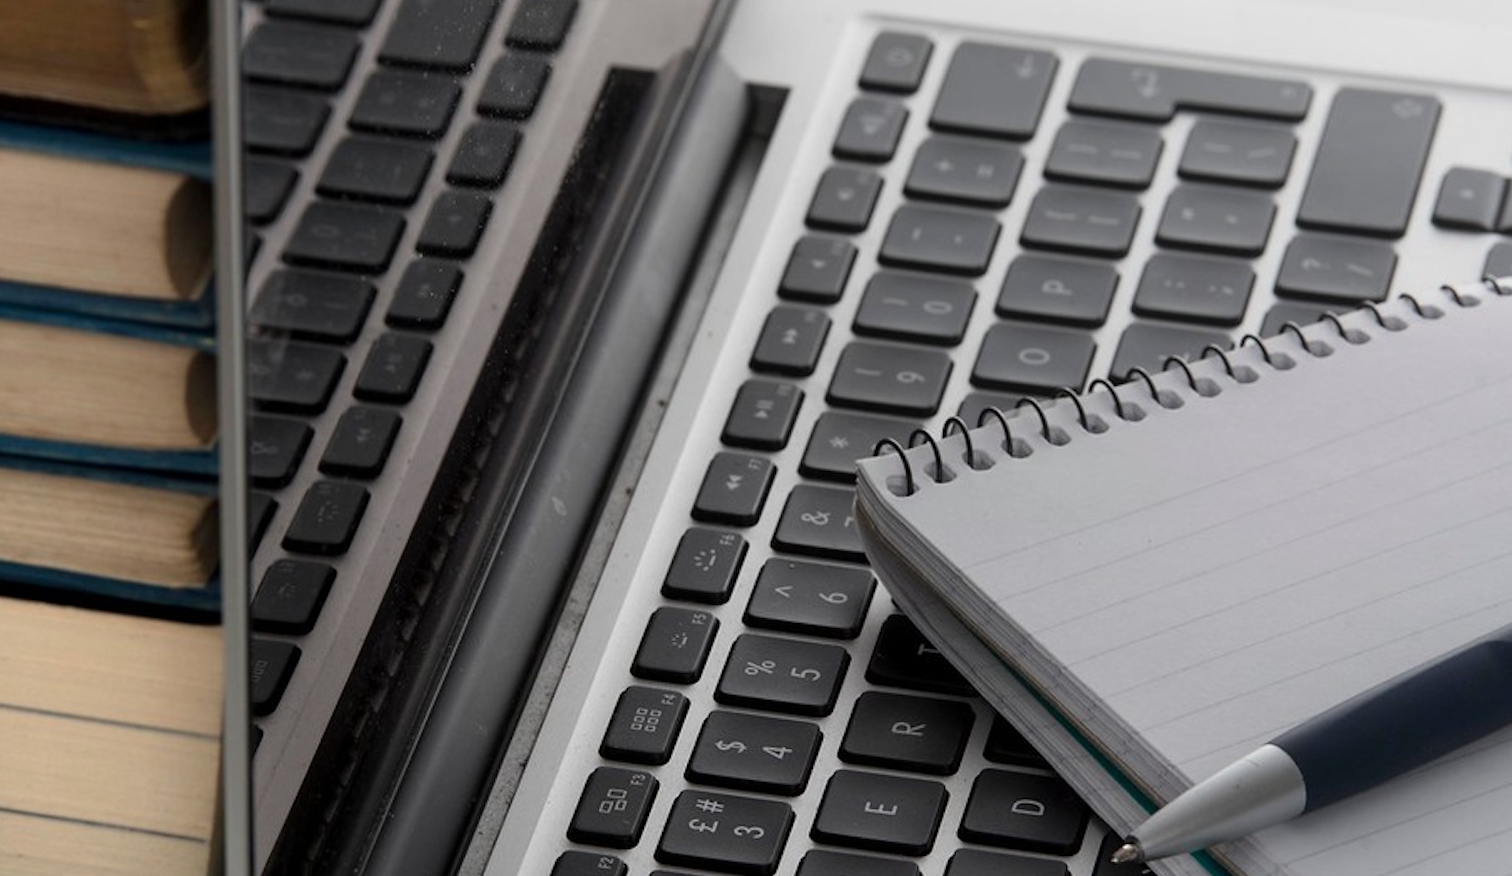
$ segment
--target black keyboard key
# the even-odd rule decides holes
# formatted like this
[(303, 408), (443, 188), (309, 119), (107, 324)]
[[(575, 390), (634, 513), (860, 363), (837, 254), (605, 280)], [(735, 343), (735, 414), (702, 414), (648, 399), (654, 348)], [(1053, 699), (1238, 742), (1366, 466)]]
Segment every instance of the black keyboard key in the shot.
[(1229, 326), (1238, 325), (1244, 316), (1255, 277), (1249, 262), (1234, 260), (1165, 254), (1157, 254), (1148, 261), (1141, 276), (1133, 303), (1134, 312), (1143, 316), (1163, 317)]
[(978, 775), (969, 798), (960, 829), (962, 839), (985, 844), (1053, 854), (1069, 855), (1079, 850), (1089, 815), (1088, 807), (1063, 780), (1054, 776), (986, 769)]
[(885, 162), (892, 159), (908, 117), (907, 109), (898, 101), (875, 97), (860, 97), (853, 100), (843, 117), (832, 151), (836, 157), (871, 162)]
[(403, 215), (389, 209), (353, 204), (317, 202), (307, 206), (283, 253), (285, 261), (319, 267), (329, 267), (363, 273), (382, 273), (389, 264), (405, 226)]
[(483, 40), (499, 4), (493, 0), (402, 0), (379, 55), (384, 63), (442, 70), (459, 73), (468, 71), (477, 59)]
[(301, 636), (311, 631), (335, 578), (335, 569), (325, 564), (299, 560), (279, 559), (267, 568), (251, 605), (251, 619), (254, 630)]
[(332, 92), (345, 83), (359, 47), (359, 40), (353, 32), (345, 29), (292, 21), (268, 20), (259, 24), (248, 37), (242, 52), (242, 73), (250, 81), (276, 83)]
[(817, 726), (810, 723), (755, 714), (714, 711), (706, 719), (687, 766), (687, 777), (693, 781), (729, 788), (795, 796), (804, 790), (814, 764), (822, 736)]
[(492, 210), (492, 202), (487, 195), (479, 192), (450, 189), (440, 193), (433, 202), (417, 238), (416, 247), (423, 254), (435, 256), (466, 257), (473, 253), (481, 239)]
[(317, 192), (326, 197), (362, 200), (399, 205), (411, 205), (418, 196), (432, 163), (433, 155), (429, 148), (408, 143), (354, 136), (343, 139), (333, 151), (317, 184)]
[(919, 866), (913, 862), (894, 858), (884, 858), (840, 852), (824, 849), (814, 849), (806, 854), (799, 864), (797, 876), (855, 876), (862, 873), (871, 876), (920, 876)]
[(811, 228), (850, 232), (865, 230), (869, 222), (881, 188), (882, 178), (873, 171), (847, 167), (832, 167), (823, 174), (808, 209), (806, 221)]
[(369, 500), (369, 490), (357, 484), (327, 480), (321, 480), (312, 485), (305, 493), (282, 540), (283, 547), (291, 552), (319, 555), (341, 555), (349, 549)]
[(630, 848), (638, 842), (647, 822), (658, 787), (656, 779), (649, 772), (613, 767), (599, 767), (592, 772), (586, 782), (567, 832), (567, 837), (574, 842), (613, 848)]
[(1224, 349), (1232, 345), (1228, 335), (1222, 332), (1198, 328), (1136, 321), (1124, 330), (1114, 356), (1110, 374), (1117, 381), (1125, 379), (1131, 369), (1140, 367), (1152, 372), (1163, 367), (1167, 357), (1177, 356), (1195, 360), (1210, 343)]
[(1049, 249), (1099, 256), (1121, 257), (1128, 252), (1141, 212), (1138, 200), (1133, 195), (1092, 189), (1048, 186), (1035, 195), (1021, 234), (1021, 243), (1027, 247)]
[(1506, 178), (1490, 171), (1454, 166), (1446, 174), (1441, 184), (1433, 214), (1433, 223), (1442, 227), (1482, 231), (1495, 230), (1502, 213), (1502, 206), (1508, 183)]
[(1073, 120), (1062, 125), (1052, 145), (1045, 169), (1045, 175), (1049, 178), (1142, 190), (1150, 185), (1163, 146), (1159, 131), (1145, 126), (1112, 122)]
[(463, 280), (463, 271), (453, 262), (419, 257), (408, 265), (399, 281), (385, 318), (388, 324), (395, 327), (433, 330), (439, 328), (444, 322)]
[(599, 748), (600, 754), (607, 758), (650, 765), (663, 764), (669, 760), (689, 707), (688, 697), (675, 691), (631, 685), (619, 696)]
[(402, 421), (398, 413), (391, 410), (357, 406), (344, 411), (338, 421), (319, 463), (319, 471), (329, 475), (363, 479), (376, 477), (381, 472), (396, 438)]
[(243, 136), (246, 147), (251, 151), (298, 157), (306, 155), (313, 149), (330, 114), (329, 102), (320, 96), (281, 88), (247, 86), (243, 91)]
[(838, 411), (823, 411), (817, 420), (805, 449), (800, 465), (800, 473), (807, 477), (851, 483), (856, 479), (855, 461), (870, 455), (880, 439), (891, 437), (902, 445), (919, 423), (881, 416)]
[(1389, 291), (1396, 264), (1396, 254), (1388, 243), (1308, 235), (1301, 235), (1292, 240), (1286, 249), (1276, 283), (1276, 293), (1284, 297), (1347, 302), (1384, 301)]
[(939, 782), (850, 770), (838, 770), (830, 778), (810, 835), (817, 840), (838, 845), (915, 856), (927, 854), (932, 848), (948, 797), (945, 787)]
[(938, 408), (952, 366), (951, 357), (940, 351), (898, 345), (857, 341), (848, 345), (842, 352), (827, 392), (827, 400), (834, 405), (918, 417), (931, 416)]
[(1345, 88), (1335, 96), (1297, 216), (1299, 226), (1393, 238), (1404, 235), (1440, 113), (1440, 102), (1432, 96)]
[(525, 119), (533, 113), (543, 92), (551, 71), (551, 64), (544, 57), (513, 52), (500, 57), (491, 68), (478, 102), (478, 110), (481, 114), (512, 119)]
[(807, 477), (851, 483), (856, 479), (855, 462), (870, 455), (881, 438), (891, 437), (902, 445), (919, 423), (887, 417), (839, 411), (826, 411), (821, 413), (811, 433), (800, 464), (800, 473)]
[(952, 775), (959, 768), (975, 718), (971, 705), (961, 701), (904, 695), (879, 691), (865, 691), (857, 700), (839, 749), (840, 758), (846, 762), (941, 775)]
[(1007, 46), (965, 42), (958, 46), (952, 57), (930, 119), (930, 126), (938, 130), (977, 134), (1021, 140), (1029, 139), (1035, 133), (1058, 63), (1054, 55), (1047, 52), (1020, 49)]
[(744, 616), (746, 624), (753, 627), (841, 639), (855, 638), (860, 632), (875, 586), (875, 580), (870, 571), (864, 568), (832, 565), (773, 557), (762, 566)]
[(775, 474), (775, 467), (771, 460), (764, 457), (728, 452), (719, 452), (712, 459), (706, 472), (692, 510), (692, 516), (699, 521), (743, 526), (753, 525), (758, 521)]
[(355, 339), (363, 326), (376, 292), (371, 283), (358, 278), (293, 269), (275, 270), (264, 283), (250, 312), (250, 321), (260, 329), (289, 334), (294, 337), (345, 343)]
[(865, 89), (911, 94), (919, 88), (932, 51), (932, 42), (920, 35), (889, 31), (884, 31), (874, 38), (859, 78), (859, 86)]
[(250, 641), (249, 666), (249, 685), (252, 714), (259, 716), (269, 715), (277, 708), (300, 657), (300, 649), (292, 642), (254, 637)]
[(472, 123), (464, 132), (446, 172), (446, 181), (453, 185), (495, 188), (502, 184), (508, 174), (521, 140), (520, 130), (511, 124), (484, 120)]
[(311, 440), (313, 429), (303, 421), (263, 415), (253, 415), (249, 417), (247, 460), (249, 478), (256, 487), (273, 488), (285, 486), (291, 481)]
[(1036, 255), (1020, 255), (1011, 263), (996, 303), (996, 313), (1006, 317), (1022, 317), (1092, 327), (1101, 326), (1106, 320), (1120, 277), (1114, 267), (1106, 262)]
[(703, 527), (691, 527), (681, 537), (661, 587), (662, 594), (671, 598), (710, 604), (722, 604), (728, 600), (747, 551), (747, 542), (738, 533)]
[(809, 235), (802, 238), (794, 245), (779, 286), (779, 294), (782, 298), (830, 305), (840, 300), (856, 256), (856, 247), (844, 239)]
[(723, 444), (736, 447), (776, 450), (786, 446), (803, 399), (803, 393), (795, 384), (756, 379), (745, 381), (739, 390), (725, 423), (721, 436)]
[(336, 349), (297, 342), (252, 340), (248, 345), (247, 356), (248, 395), (263, 409), (311, 414), (323, 411), (330, 399), (336, 383), (345, 367), (345, 357)]
[(577, 9), (577, 0), (523, 0), (510, 23), (506, 38), (506, 45), (518, 48), (541, 50), (555, 50), (561, 46), (570, 28)]
[(944, 876), (998, 876), (1005, 873), (1011, 873), (1015, 876), (1069, 876), (1070, 870), (1064, 861), (992, 852), (970, 848), (962, 848), (953, 853), (946, 867)]
[(659, 862), (745, 876), (769, 876), (775, 871), (794, 821), (794, 813), (788, 805), (780, 802), (698, 790), (681, 792), (673, 804), (655, 856)]
[(1156, 234), (1157, 243), (1162, 246), (1256, 257), (1264, 251), (1275, 212), (1275, 204), (1266, 195), (1234, 189), (1184, 184), (1176, 188), (1168, 198)]
[(847, 488), (800, 484), (792, 489), (782, 510), (771, 544), (777, 549), (805, 555), (851, 562), (866, 562), (852, 510), (854, 492)]
[(629, 876), (629, 866), (621, 859), (612, 855), (573, 850), (568, 850), (559, 855), (550, 872), (550, 876)]
[(972, 385), (1045, 394), (1064, 388), (1079, 391), (1086, 380), (1096, 346), (1091, 335), (1078, 330), (1018, 323), (1001, 322), (992, 326), (983, 341), (971, 375)]
[(965, 679), (904, 615), (892, 615), (885, 619), (866, 671), (866, 679), (874, 684), (969, 697), (976, 692)]
[(806, 376), (814, 371), (830, 327), (830, 318), (821, 311), (811, 308), (784, 305), (775, 307), (766, 318), (749, 366), (756, 371), (798, 376)]
[(1045, 769), (1049, 768), (1048, 762), (1030, 744), (1025, 737), (1000, 715), (995, 715), (983, 753), (987, 760), (996, 763)]
[(720, 703), (802, 715), (823, 716), (832, 712), (849, 660), (847, 652), (839, 646), (821, 643), (743, 633), (733, 644), (716, 690), (715, 699)]
[(1006, 206), (1012, 198), (1023, 166), (1023, 155), (1015, 148), (1004, 144), (982, 140), (939, 136), (926, 139), (917, 150), (905, 182), (904, 191), (910, 197), (992, 207)]
[(381, 0), (267, 0), (266, 9), (269, 15), (302, 18), (339, 24), (362, 26), (371, 22)]
[(416, 392), (432, 351), (432, 343), (422, 338), (388, 331), (374, 342), (353, 387), (353, 395), (362, 400), (389, 403), (401, 403), (409, 400)]
[(1072, 111), (1112, 115), (1158, 122), (1170, 120), (1178, 108), (1291, 121), (1304, 119), (1311, 100), (1311, 89), (1304, 82), (1096, 58), (1083, 62), (1068, 103)]
[(282, 161), (248, 156), (243, 159), (244, 187), (243, 211), (249, 221), (258, 224), (265, 224), (277, 218), (297, 182), (299, 175), (293, 166)]
[(456, 80), (446, 75), (400, 70), (380, 70), (368, 76), (349, 120), (349, 126), (356, 130), (432, 139), (438, 138), (445, 132), (457, 105), (462, 90)]
[(906, 205), (897, 210), (889, 224), (878, 258), (885, 265), (972, 276), (978, 276), (986, 271), (1000, 230), (1000, 224), (989, 215), (950, 208)]
[(1286, 181), (1296, 147), (1296, 137), (1289, 129), (1279, 126), (1204, 118), (1194, 122), (1179, 162), (1178, 171), (1181, 178), (1248, 185), (1267, 188), (1278, 188)]
[(853, 325), (856, 334), (949, 346), (960, 344), (977, 294), (968, 282), (928, 276), (883, 271), (874, 275), (868, 283)]
[(259, 546), (278, 507), (278, 503), (269, 494), (259, 491), (252, 491), (247, 500), (247, 538), (249, 551), (255, 551)]
[(654, 611), (647, 624), (631, 667), (631, 674), (638, 678), (683, 683), (697, 682), (705, 665), (719, 626), (717, 619), (707, 611), (667, 606)]
[(1496, 244), (1489, 250), (1482, 268), (1483, 275), (1495, 278), (1512, 276), (1512, 243), (1502, 242)]

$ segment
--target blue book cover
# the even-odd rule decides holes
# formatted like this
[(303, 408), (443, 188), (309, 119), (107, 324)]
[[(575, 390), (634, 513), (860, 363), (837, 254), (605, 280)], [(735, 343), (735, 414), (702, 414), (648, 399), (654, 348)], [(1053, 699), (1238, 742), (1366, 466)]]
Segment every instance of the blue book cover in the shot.
[[(211, 146), (208, 141), (169, 142), (137, 140), (92, 132), (0, 120), (0, 148), (41, 152), (90, 161), (103, 162), (183, 174), (200, 180), (213, 181), (214, 173)], [(213, 282), (191, 300), (135, 298), (0, 279), (0, 302), (105, 317), (205, 329), (212, 327), (215, 313)]]
[[(153, 614), (170, 614), (211, 621), (220, 611), (220, 589), (218, 563), (210, 563), (212, 570), (201, 586), (167, 586), (59, 565), (47, 565), (19, 558), (14, 543), (8, 551), (6, 533), (0, 533), (0, 593), (9, 590), (25, 595), (78, 604), (96, 604)], [(0, 453), (0, 477), (7, 471), (40, 474), (102, 484), (118, 484), (210, 498), (216, 496), (216, 484), (149, 473), (31, 459)], [(213, 506), (207, 524), (212, 538), (218, 535)]]
[[(211, 479), (217, 470), (216, 443), (213, 439), (201, 445), (169, 449), (149, 449), (21, 434), (0, 427), (0, 453), (20, 455), (34, 458), (175, 473)], [(19, 307), (0, 303), (0, 320), (47, 325), (84, 333), (113, 335), (213, 352), (214, 336), (207, 332), (96, 317), (84, 314)], [(14, 378), (23, 372), (21, 367), (12, 364)], [(213, 394), (212, 379), (204, 390)], [(87, 343), (89, 335), (81, 335), (81, 341)], [(0, 385), (4, 385), (5, 377), (0, 375)]]

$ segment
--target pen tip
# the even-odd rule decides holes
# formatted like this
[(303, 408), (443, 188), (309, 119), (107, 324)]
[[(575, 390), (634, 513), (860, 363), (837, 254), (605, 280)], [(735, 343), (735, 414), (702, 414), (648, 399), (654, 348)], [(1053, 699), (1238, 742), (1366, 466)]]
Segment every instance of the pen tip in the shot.
[(1116, 864), (1122, 864), (1140, 860), (1142, 856), (1138, 845), (1131, 843), (1125, 843), (1114, 852), (1110, 859), (1111, 863)]

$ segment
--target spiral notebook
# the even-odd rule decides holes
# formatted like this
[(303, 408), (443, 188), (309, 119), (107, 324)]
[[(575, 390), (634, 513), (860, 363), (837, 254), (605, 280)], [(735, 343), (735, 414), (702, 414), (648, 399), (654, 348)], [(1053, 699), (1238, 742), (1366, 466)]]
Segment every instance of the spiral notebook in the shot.
[[(1186, 361), (1169, 360), (1165, 370), (984, 418), (975, 429), (959, 423), (861, 463), (857, 509), (868, 553), (894, 597), (996, 705), (1026, 732), (1117, 832), (1130, 830), (1153, 808), (1284, 729), (1348, 696), (1509, 622), (1512, 610), (1512, 287), (1488, 281), (1390, 302)], [(1512, 733), (1501, 733), (1366, 794), (1200, 856), (1159, 863), (1156, 869), (1183, 872), (1222, 868), (1252, 876), (1503, 872), (1512, 852)]]

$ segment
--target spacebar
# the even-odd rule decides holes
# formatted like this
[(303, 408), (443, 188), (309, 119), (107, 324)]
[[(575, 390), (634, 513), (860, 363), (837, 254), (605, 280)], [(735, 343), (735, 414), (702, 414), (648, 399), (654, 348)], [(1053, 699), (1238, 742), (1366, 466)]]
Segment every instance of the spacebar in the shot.
[(1300, 226), (1394, 238), (1404, 235), (1440, 112), (1440, 102), (1432, 96), (1343, 88), (1334, 99), (1297, 219)]

